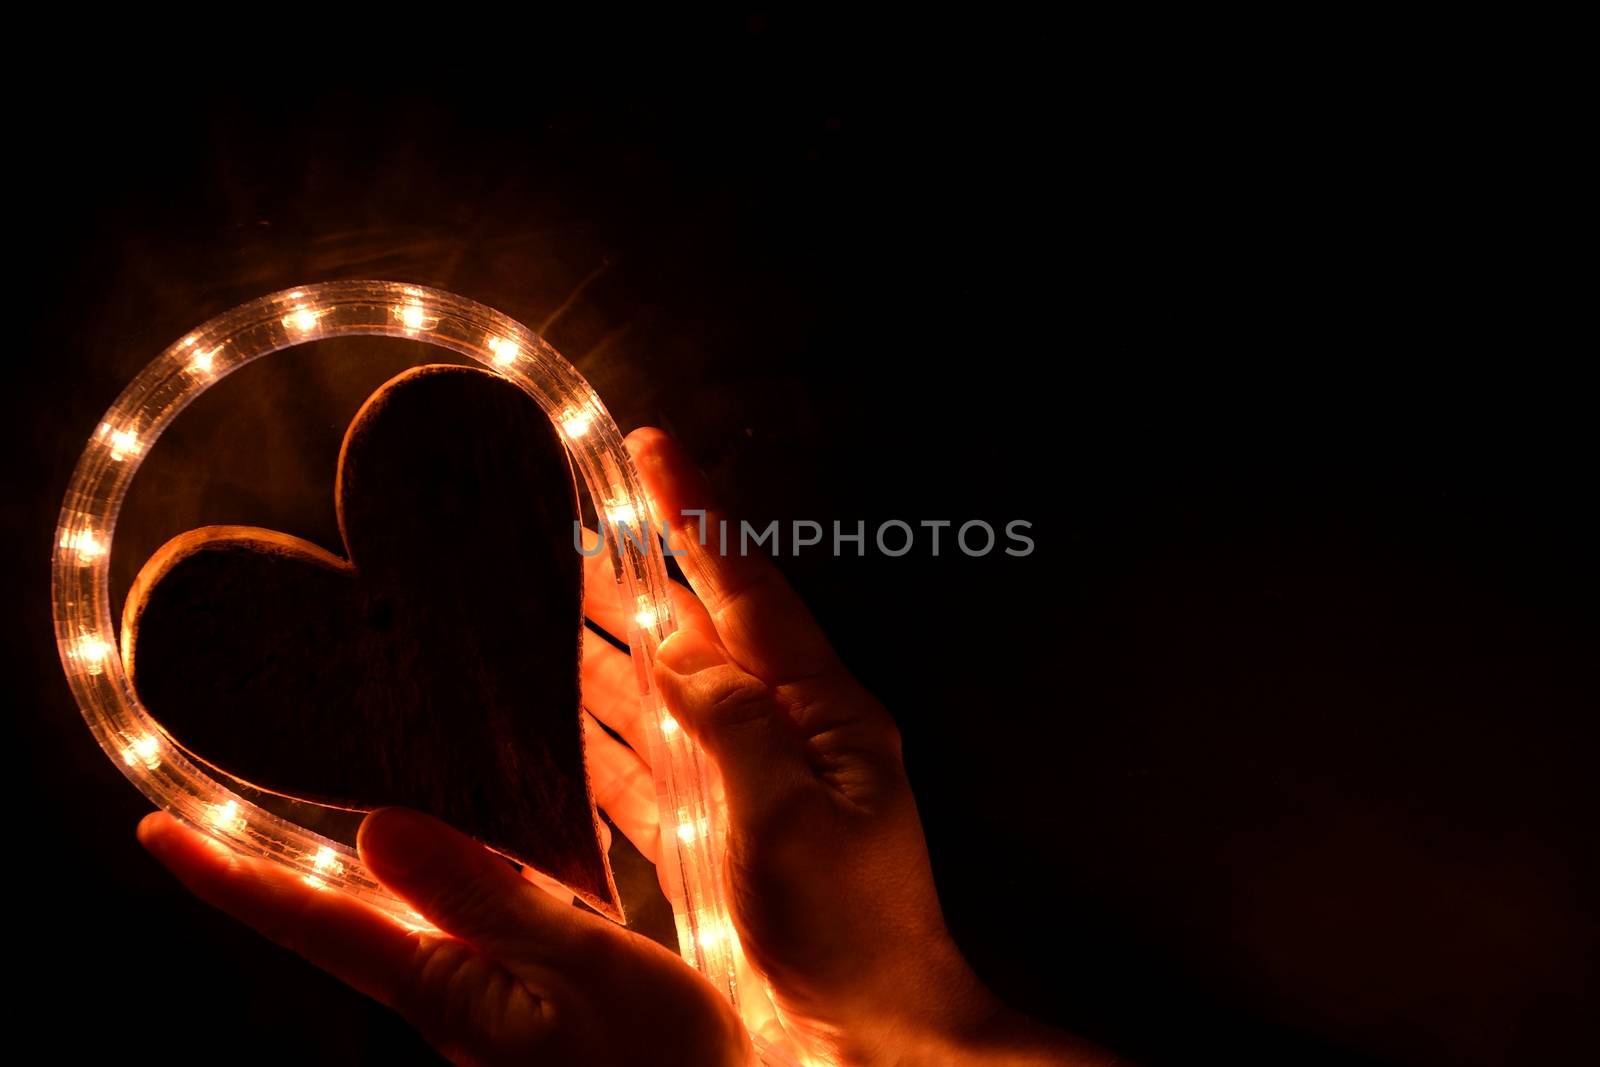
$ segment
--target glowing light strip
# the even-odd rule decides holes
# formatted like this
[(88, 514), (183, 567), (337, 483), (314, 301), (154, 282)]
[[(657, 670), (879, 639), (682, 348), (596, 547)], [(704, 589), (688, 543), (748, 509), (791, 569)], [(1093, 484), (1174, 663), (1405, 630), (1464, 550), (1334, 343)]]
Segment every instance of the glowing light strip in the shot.
[(281, 864), (318, 888), (348, 892), (415, 928), (421, 917), (375, 882), (351, 848), (258, 807), (177, 748), (138, 702), (123, 668), (110, 612), (109, 558), (119, 507), (144, 456), (183, 409), (211, 385), (256, 359), (309, 340), (360, 335), (416, 339), (468, 357), (515, 383), (536, 400), (562, 433), (597, 511), (613, 520), (607, 533), (623, 606), (637, 625), (632, 653), (640, 662), (651, 761), (662, 811), (687, 813), (663, 840), (662, 879), (678, 921), (681, 952), (739, 1008), (765, 1061), (777, 1065), (803, 1061), (775, 1024), (773, 1007), (760, 982), (752, 980), (732, 926), (722, 879), (721, 826), (700, 750), (665, 710), (650, 680), (656, 647), (674, 628), (661, 548), (625, 552), (616, 541), (618, 522), (634, 525), (648, 512), (645, 496), (617, 426), (583, 376), (535, 333), (499, 312), (448, 292), (392, 282), (343, 280), (280, 292), (240, 306), (206, 323), (166, 349), (124, 390), (100, 423), (79, 461), (61, 511), (52, 562), (52, 601), (58, 647), (68, 681), (91, 732), (118, 767), (156, 805), (241, 852)]

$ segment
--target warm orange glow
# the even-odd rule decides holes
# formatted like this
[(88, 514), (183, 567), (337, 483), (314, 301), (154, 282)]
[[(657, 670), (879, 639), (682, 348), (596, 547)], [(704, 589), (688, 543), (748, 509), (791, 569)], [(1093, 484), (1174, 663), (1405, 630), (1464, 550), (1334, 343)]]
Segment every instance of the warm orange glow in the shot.
[(721, 923), (707, 924), (701, 930), (698, 937), (698, 941), (701, 947), (709, 949), (721, 944), (728, 936), (728, 930)]
[(514, 341), (497, 337), (489, 337), (487, 346), (493, 354), (493, 362), (500, 367), (507, 367), (514, 363), (521, 353), (520, 345)]
[(105, 659), (114, 651), (110, 644), (97, 636), (87, 636), (77, 641), (73, 653), (76, 659), (82, 663), (90, 675), (97, 675), (103, 672)]
[(677, 829), (677, 834), (680, 840), (686, 844), (691, 843), (700, 838), (707, 836), (709, 832), (709, 821), (703, 817), (697, 820), (681, 822)]
[(403, 326), (409, 330), (418, 330), (422, 329), (426, 320), (424, 308), (418, 304), (406, 304), (396, 308), (395, 311)]
[[(316, 871), (333, 876), (343, 874), (344, 866), (339, 860), (335, 850), (327, 846), (322, 846), (311, 856), (310, 863)], [(325, 888), (326, 882), (316, 874), (306, 874), (304, 878), (305, 883), (317, 889)]]
[[(208, 848), (276, 865), (284, 877), (322, 892), (350, 888), (404, 923), (429, 930), (427, 920), (365, 876), (353, 851), (291, 818), (270, 817), (234, 790), (238, 783), (186, 754), (176, 742), (168, 759), (166, 734), (149, 718), (122, 674), (117, 632), (113, 627), (110, 551), (128, 486), (163, 428), (224, 375), (261, 357), (330, 335), (410, 340), (477, 356), (486, 371), (501, 373), (536, 397), (585, 477), (585, 509), (611, 528), (611, 540), (633, 538), (636, 547), (618, 552), (615, 578), (635, 595), (633, 620), (643, 638), (632, 651), (640, 674), (639, 715), (659, 723), (661, 744), (674, 758), (658, 761), (652, 773), (661, 799), (662, 835), (674, 862), (662, 864), (663, 882), (683, 935), (682, 949), (719, 990), (739, 987), (744, 1018), (759, 1025), (772, 1011), (763, 984), (738, 961), (738, 936), (718, 886), (724, 801), (680, 721), (667, 715), (647, 672), (656, 637), (673, 625), (671, 606), (642, 592), (664, 588), (661, 555), (642, 536), (653, 518), (615, 424), (583, 376), (531, 329), (463, 298), (398, 282), (338, 282), (295, 289), (250, 302), (194, 328), (147, 367), (103, 414), (66, 493), (51, 561), (55, 633), (67, 679), (96, 740), (119, 770), (135, 781), (155, 803), (207, 831)], [(806, 1063), (780, 1031), (771, 1040), (784, 1062)], [(626, 613), (627, 594), (616, 605)]]
[(287, 328), (294, 329), (302, 333), (311, 331), (315, 328), (321, 313), (304, 306), (297, 306), (291, 313), (283, 317), (282, 324)]
[(59, 543), (61, 548), (75, 552), (81, 564), (87, 565), (106, 553), (107, 548), (103, 541), (91, 530), (86, 529), (63, 534)]
[(230, 799), (224, 803), (211, 805), (209, 809), (209, 818), (212, 824), (220, 829), (235, 831), (240, 830), (244, 827), (245, 821), (241, 816), (238, 801)]
[(142, 450), (142, 446), (133, 430), (117, 430), (110, 433), (110, 458), (114, 461), (120, 462), (127, 456), (137, 456)]
[(589, 415), (583, 412), (570, 410), (563, 415), (562, 426), (563, 431), (568, 437), (573, 438), (581, 437), (589, 431), (592, 421)]
[(123, 761), (130, 766), (141, 763), (149, 770), (156, 770), (161, 764), (159, 742), (154, 736), (144, 735), (133, 740), (122, 752)]

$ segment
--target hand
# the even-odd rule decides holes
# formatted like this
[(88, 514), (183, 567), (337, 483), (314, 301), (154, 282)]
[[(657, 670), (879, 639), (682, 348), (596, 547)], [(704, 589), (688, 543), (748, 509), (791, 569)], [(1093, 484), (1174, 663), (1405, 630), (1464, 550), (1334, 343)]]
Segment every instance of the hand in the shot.
[[(736, 927), (748, 956), (769, 980), (791, 1031), (809, 1049), (844, 1063), (1111, 1063), (1106, 1054), (1008, 1010), (974, 976), (945, 929), (893, 721), (845, 670), (812, 619), (770, 562), (702, 547), (680, 517), (686, 509), (705, 507), (709, 530), (722, 519), (697, 473), (663, 433), (642, 429), (627, 440), (653, 501), (654, 520), (672, 519), (672, 545), (693, 588), (672, 588), (679, 628), (660, 648), (657, 681), (674, 715), (703, 745), (720, 775), (729, 805), (728, 877)], [(749, 1042), (727, 1004), (674, 954), (567, 904), (568, 897), (538, 875), (523, 876), (470, 840), (422, 815), (390, 809), (368, 816), (358, 842), (373, 875), (442, 931), (414, 933), (351, 898), (315, 889), (277, 865), (246, 858), (158, 813), (141, 823), (140, 840), (196, 894), (401, 1013), (439, 1050), (457, 1062), (626, 1063), (745, 1063)], [(659, 817), (630, 657), (601, 640), (582, 644), (586, 742), (595, 799), (647, 858), (660, 856)], [(607, 559), (586, 559), (586, 615), (614, 635), (628, 632)]]
[[(850, 676), (795, 593), (765, 557), (738, 554), (737, 523), (730, 523), (727, 554), (718, 551), (722, 520), (703, 480), (665, 433), (643, 428), (627, 439), (648, 491), (657, 531), (667, 519), (672, 547), (693, 589), (672, 589), (679, 629), (659, 649), (657, 680), (672, 713), (705, 749), (722, 777), (729, 809), (728, 876), (735, 924), (748, 957), (772, 985), (787, 1025), (811, 1048), (849, 1063), (1110, 1062), (1105, 1054), (1016, 1015), (999, 1002), (973, 974), (947, 932), (940, 910), (920, 823), (901, 757), (899, 733), (886, 710)], [(627, 739), (637, 736), (637, 701), (632, 695), (627, 655), (602, 645), (585, 657), (591, 675), (611, 677), (617, 700), (589, 699), (589, 707)], [(627, 633), (606, 562), (595, 559), (587, 576), (592, 619), (615, 635)]]
[(158, 812), (139, 825), (139, 840), (195, 894), (402, 1014), (440, 1053), (460, 1064), (748, 1064), (749, 1042), (728, 1004), (676, 955), (595, 915), (576, 909), (519, 876), (510, 864), (435, 819), (395, 808), (369, 815), (360, 828), (359, 851), (373, 874), (442, 932), (413, 932), (353, 898), (313, 887), (290, 871), (269, 862), (246, 857)]

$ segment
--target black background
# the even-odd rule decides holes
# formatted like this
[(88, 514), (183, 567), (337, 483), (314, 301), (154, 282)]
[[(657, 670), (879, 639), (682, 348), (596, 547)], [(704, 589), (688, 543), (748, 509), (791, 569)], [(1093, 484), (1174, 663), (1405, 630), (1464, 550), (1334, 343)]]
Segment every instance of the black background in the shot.
[[(16, 705), (10, 864), (23, 1010), (12, 1033), (82, 1054), (169, 1050), (177, 1063), (259, 1058), (385, 1064), (428, 1054), (390, 1015), (190, 899), (133, 842), (144, 803), (89, 739), (62, 681), (50, 634), (47, 569), (55, 512), (81, 445), (122, 384), (184, 330), (243, 300), (312, 279), (383, 276), (447, 287), (541, 325), (592, 381), (624, 428), (655, 423), (679, 435), (735, 510), (750, 519), (1032, 521), (1034, 555), (783, 558), (848, 661), (899, 719), (951, 928), (985, 978), (1015, 1004), (1150, 1062), (1573, 1064), (1593, 1057), (1596, 572), (1590, 329), (1581, 345), (1559, 325), (1581, 293), (1562, 265), (1565, 133), (1478, 69), (1410, 78), (1349, 62), (1297, 79), (1293, 54), (1272, 70), (1156, 62), (1136, 48), (1090, 72), (1091, 39), (745, 18), (631, 29), (536, 26), (468, 34), (402, 24), (335, 50), (310, 23), (259, 29), (276, 50), (247, 60), (177, 44), (77, 59), (70, 90), (46, 78), (15, 88), (13, 235), (23, 280), (9, 371), (8, 640)], [(261, 400), (257, 420), (321, 418), (311, 398), (282, 388)]]

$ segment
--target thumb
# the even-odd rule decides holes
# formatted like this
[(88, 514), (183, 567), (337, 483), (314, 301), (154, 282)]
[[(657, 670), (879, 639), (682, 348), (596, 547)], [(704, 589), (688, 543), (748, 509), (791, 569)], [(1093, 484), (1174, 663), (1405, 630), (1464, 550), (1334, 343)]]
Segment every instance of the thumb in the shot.
[(557, 956), (581, 934), (577, 927), (581, 911), (562, 904), (521, 877), (510, 863), (479, 843), (431, 817), (402, 808), (383, 808), (369, 814), (359, 830), (358, 847), (363, 860), (378, 879), (438, 928), (492, 956), (515, 959), (533, 954), (544, 957)]
[(725, 652), (696, 630), (682, 629), (668, 636), (658, 650), (656, 677), (668, 707), (717, 763), (734, 813), (749, 814), (767, 806), (793, 786), (815, 776), (806, 758), (798, 727), (783, 710), (770, 686), (731, 661)]

